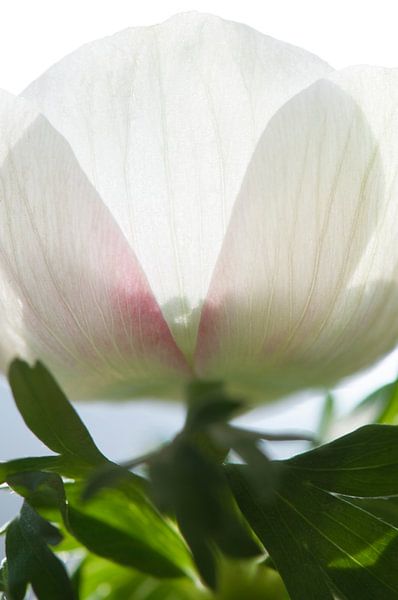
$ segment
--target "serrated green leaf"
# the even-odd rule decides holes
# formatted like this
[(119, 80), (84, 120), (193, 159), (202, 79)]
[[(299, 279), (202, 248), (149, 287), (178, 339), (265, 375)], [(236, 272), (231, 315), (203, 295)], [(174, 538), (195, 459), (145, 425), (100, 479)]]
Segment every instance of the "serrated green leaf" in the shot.
[(246, 466), (228, 466), (229, 478), (240, 508), (270, 554), (285, 582), (292, 600), (324, 599), (343, 598), (347, 600), (373, 600), (377, 598), (391, 600), (398, 598), (398, 582), (397, 559), (398, 552), (397, 499), (392, 497), (393, 510), (387, 511), (387, 504), (381, 505), (380, 496), (398, 495), (398, 429), (391, 426), (367, 426), (332, 443), (285, 461), (278, 461), (281, 477), (273, 497), (267, 500), (261, 499), (247, 478)]
[(36, 596), (41, 600), (75, 600), (75, 595), (64, 566), (48, 547), (48, 543), (59, 540), (59, 535), (56, 529), (38, 515), (28, 504), (24, 503), (19, 517), (10, 523), (6, 536), (6, 550), (8, 570), (7, 585), (7, 599), (12, 600), (24, 600), (28, 584), (31, 584)]
[(48, 370), (39, 362), (32, 367), (24, 361), (17, 359), (11, 363), (9, 370), (9, 380), (16, 404), (27, 426), (42, 442), (55, 452), (78, 462), (83, 461), (97, 466), (107, 460), (105, 458), (95, 445), (87, 429), (66, 397)]

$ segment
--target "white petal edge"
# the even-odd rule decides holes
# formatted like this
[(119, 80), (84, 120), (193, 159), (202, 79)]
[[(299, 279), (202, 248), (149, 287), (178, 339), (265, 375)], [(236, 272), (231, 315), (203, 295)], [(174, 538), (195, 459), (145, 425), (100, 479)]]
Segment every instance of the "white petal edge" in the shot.
[(265, 130), (246, 174), (214, 274), (201, 320), (195, 366), (199, 376), (229, 380), (237, 388), (263, 398), (280, 396), (301, 388), (331, 385), (341, 378), (370, 364), (393, 348), (398, 340), (398, 245), (396, 241), (398, 222), (398, 71), (367, 67), (354, 67), (332, 74), (301, 92), (280, 109)]
[(237, 193), (256, 144), (268, 121), (278, 108), (294, 94), (331, 70), (328, 65), (310, 53), (261, 34), (248, 27), (209, 15), (197, 13), (183, 13), (153, 27), (133, 28), (84, 46), (54, 66), (24, 91), (22, 95), (33, 101), (70, 143), (83, 169), (111, 211), (141, 263), (179, 347), (191, 359), (194, 350), (200, 313)]
[(115, 221), (80, 167), (69, 145), (41, 114), (23, 99), (1, 92), (0, 97), (0, 262), (1, 276), (0, 312), (2, 335), (0, 350), (3, 370), (15, 354), (31, 360), (42, 359), (74, 397), (126, 397), (153, 394), (174, 394), (189, 373), (189, 369), (176, 346), (137, 260)]

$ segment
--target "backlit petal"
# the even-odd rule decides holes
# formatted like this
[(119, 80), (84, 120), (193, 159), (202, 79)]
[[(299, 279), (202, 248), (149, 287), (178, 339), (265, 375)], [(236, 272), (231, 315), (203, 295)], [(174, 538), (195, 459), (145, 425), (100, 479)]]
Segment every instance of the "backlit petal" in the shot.
[(189, 370), (171, 335), (138, 262), (117, 224), (78, 164), (69, 145), (57, 131), (23, 99), (0, 93), (0, 266), (2, 277), (0, 300), (1, 338), (0, 347), (3, 369), (15, 354), (34, 360), (39, 357), (50, 367), (73, 396), (131, 396), (174, 391)]
[(128, 29), (108, 38), (86, 45), (50, 69), (24, 92), (24, 96), (33, 101), (70, 143), (83, 169), (114, 216), (140, 262), (179, 347), (191, 358), (195, 347), (200, 311), (229, 220), (232, 207), (254, 148), (269, 119), (286, 100), (330, 70), (324, 62), (307, 52), (260, 34), (245, 26), (198, 13), (180, 14), (158, 26)]
[(272, 397), (303, 387), (331, 384), (341, 377), (368, 365), (391, 349), (398, 341), (398, 290), (397, 286), (398, 246), (396, 241), (398, 218), (398, 71), (362, 67), (335, 73), (300, 93), (279, 110), (264, 132), (247, 172), (212, 280), (201, 322), (195, 366), (201, 376), (231, 381), (237, 388), (251, 388), (263, 397)]

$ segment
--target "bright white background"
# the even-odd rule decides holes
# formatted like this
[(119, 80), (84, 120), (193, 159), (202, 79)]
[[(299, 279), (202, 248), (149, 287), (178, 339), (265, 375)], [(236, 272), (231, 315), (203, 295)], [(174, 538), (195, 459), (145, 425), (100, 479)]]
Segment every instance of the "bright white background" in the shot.
[[(0, 1), (0, 87), (14, 93), (20, 92), (28, 83), (61, 57), (87, 41), (113, 33), (128, 26), (149, 25), (163, 20), (179, 11), (198, 10), (212, 13), (253, 26), (264, 33), (303, 47), (319, 55), (337, 68), (360, 63), (398, 67), (398, 41), (397, 28), (398, 6), (394, 0), (363, 1), (337, 0), (325, 2), (321, 0), (245, 0), (237, 1), (209, 0), (203, 1), (141, 0), (137, 1), (109, 0), (14, 0), (10, 2)], [(77, 407), (101, 448), (112, 458), (125, 459), (143, 451), (170, 437), (182, 423), (183, 412), (180, 406), (143, 402), (134, 404), (112, 405), (91, 403)], [(281, 406), (259, 409), (245, 418), (245, 424), (269, 429), (316, 428), (321, 402), (320, 394), (302, 399), (293, 399)], [(38, 454), (45, 451), (23, 425), (15, 409), (6, 385), (0, 383), (0, 460), (33, 453)], [(398, 354), (395, 353), (369, 374), (345, 384), (338, 393), (342, 413), (370, 389), (393, 378), (398, 370)], [(2, 492), (0, 496), (0, 522), (10, 517), (15, 512), (16, 500)], [(279, 455), (293, 451), (291, 447), (279, 450)], [(353, 427), (354, 423), (351, 419), (344, 427)]]

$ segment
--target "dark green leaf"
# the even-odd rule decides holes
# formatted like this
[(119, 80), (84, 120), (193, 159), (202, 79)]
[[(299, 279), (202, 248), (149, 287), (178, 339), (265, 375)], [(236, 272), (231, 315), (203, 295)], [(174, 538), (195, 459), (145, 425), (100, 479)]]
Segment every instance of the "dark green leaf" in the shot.
[(132, 474), (126, 469), (118, 465), (112, 463), (108, 463), (96, 470), (89, 478), (82, 493), (82, 499), (87, 500), (99, 492), (101, 489), (109, 487), (119, 487), (122, 480), (126, 483), (136, 476)]
[(381, 500), (380, 496), (398, 495), (398, 429), (391, 426), (367, 426), (332, 443), (285, 461), (278, 461), (280, 479), (272, 498), (262, 499), (248, 479), (246, 466), (229, 466), (228, 471), (230, 482), (242, 511), (270, 554), (283, 578), (293, 600), (324, 599), (343, 598), (347, 600), (373, 600), (377, 598), (391, 600), (398, 598), (398, 577), (397, 562), (398, 550), (397, 501), (394, 497), (388, 510), (388, 500)]
[(277, 464), (269, 459), (259, 447), (259, 440), (254, 436), (247, 436), (245, 431), (231, 427), (230, 431), (231, 439), (230, 444), (232, 448), (243, 460), (247, 466), (246, 473), (252, 485), (256, 488), (258, 495), (264, 499), (270, 495), (277, 483), (278, 471)]
[(148, 573), (161, 577), (182, 576), (190, 567), (190, 558), (180, 537), (156, 511), (145, 497), (130, 486), (125, 488), (105, 490), (89, 502), (81, 502), (82, 484), (74, 483), (66, 484), (67, 502), (63, 482), (57, 474), (36, 472), (15, 475), (8, 480), (10, 485), (36, 509), (47, 518), (60, 523), (83, 545), (95, 553), (125, 565), (134, 567)]
[(4, 593), (7, 589), (8, 585), (8, 570), (7, 561), (4, 559), (1, 564), (0, 569), (0, 591)]
[(307, 600), (311, 599), (330, 600), (334, 598), (329, 584), (325, 579), (322, 569), (318, 569), (316, 563), (305, 545), (301, 540), (296, 538), (296, 533), (279, 511), (279, 506), (275, 507), (276, 503), (259, 501), (254, 489), (247, 478), (246, 467), (230, 466), (228, 470), (231, 485), (241, 509), (261, 541), (262, 541), (277, 567), (290, 593), (293, 600)]
[(45, 456), (41, 457), (22, 458), (0, 463), (0, 484), (6, 482), (8, 478), (15, 474), (27, 472), (38, 471), (63, 472), (68, 469), (66, 468), (64, 459), (59, 456)]
[(35, 512), (28, 504), (24, 503), (19, 517), (12, 521), (7, 530), (6, 539), (6, 549), (8, 570), (7, 595), (8, 600), (23, 600), (29, 582), (39, 600), (74, 600), (75, 596), (63, 563), (51, 552), (47, 545), (59, 539), (58, 531)]
[(8, 478), (8, 483), (17, 493), (25, 498), (32, 507), (46, 511), (48, 509), (57, 509), (68, 528), (68, 512), (63, 482), (60, 476), (56, 473), (36, 472), (27, 472), (13, 475)]
[(89, 433), (72, 406), (54, 379), (48, 371), (41, 363), (36, 363), (33, 368), (25, 362), (18, 359), (12, 362), (9, 371), (9, 380), (17, 406), (25, 422), (34, 434), (53, 451), (78, 462), (83, 461), (96, 465), (103, 463), (106, 459), (95, 445)]
[(284, 463), (293, 472), (299, 473), (300, 478), (308, 480), (322, 488), (346, 495), (364, 497), (387, 496), (398, 494), (398, 427), (386, 425), (367, 425), (330, 443), (309, 452), (297, 456)]
[(362, 510), (369, 512), (390, 525), (395, 526), (398, 530), (398, 495), (397, 497), (377, 498), (351, 498), (351, 502), (357, 506)]
[(156, 499), (161, 508), (175, 513), (180, 528), (192, 551), (197, 565), (205, 581), (213, 588), (216, 584), (216, 573), (214, 548), (218, 547), (221, 551), (230, 556), (245, 557), (258, 555), (260, 551), (258, 547), (236, 508), (221, 467), (211, 460), (191, 441), (183, 436), (176, 440), (158, 459), (150, 464), (150, 472)]

